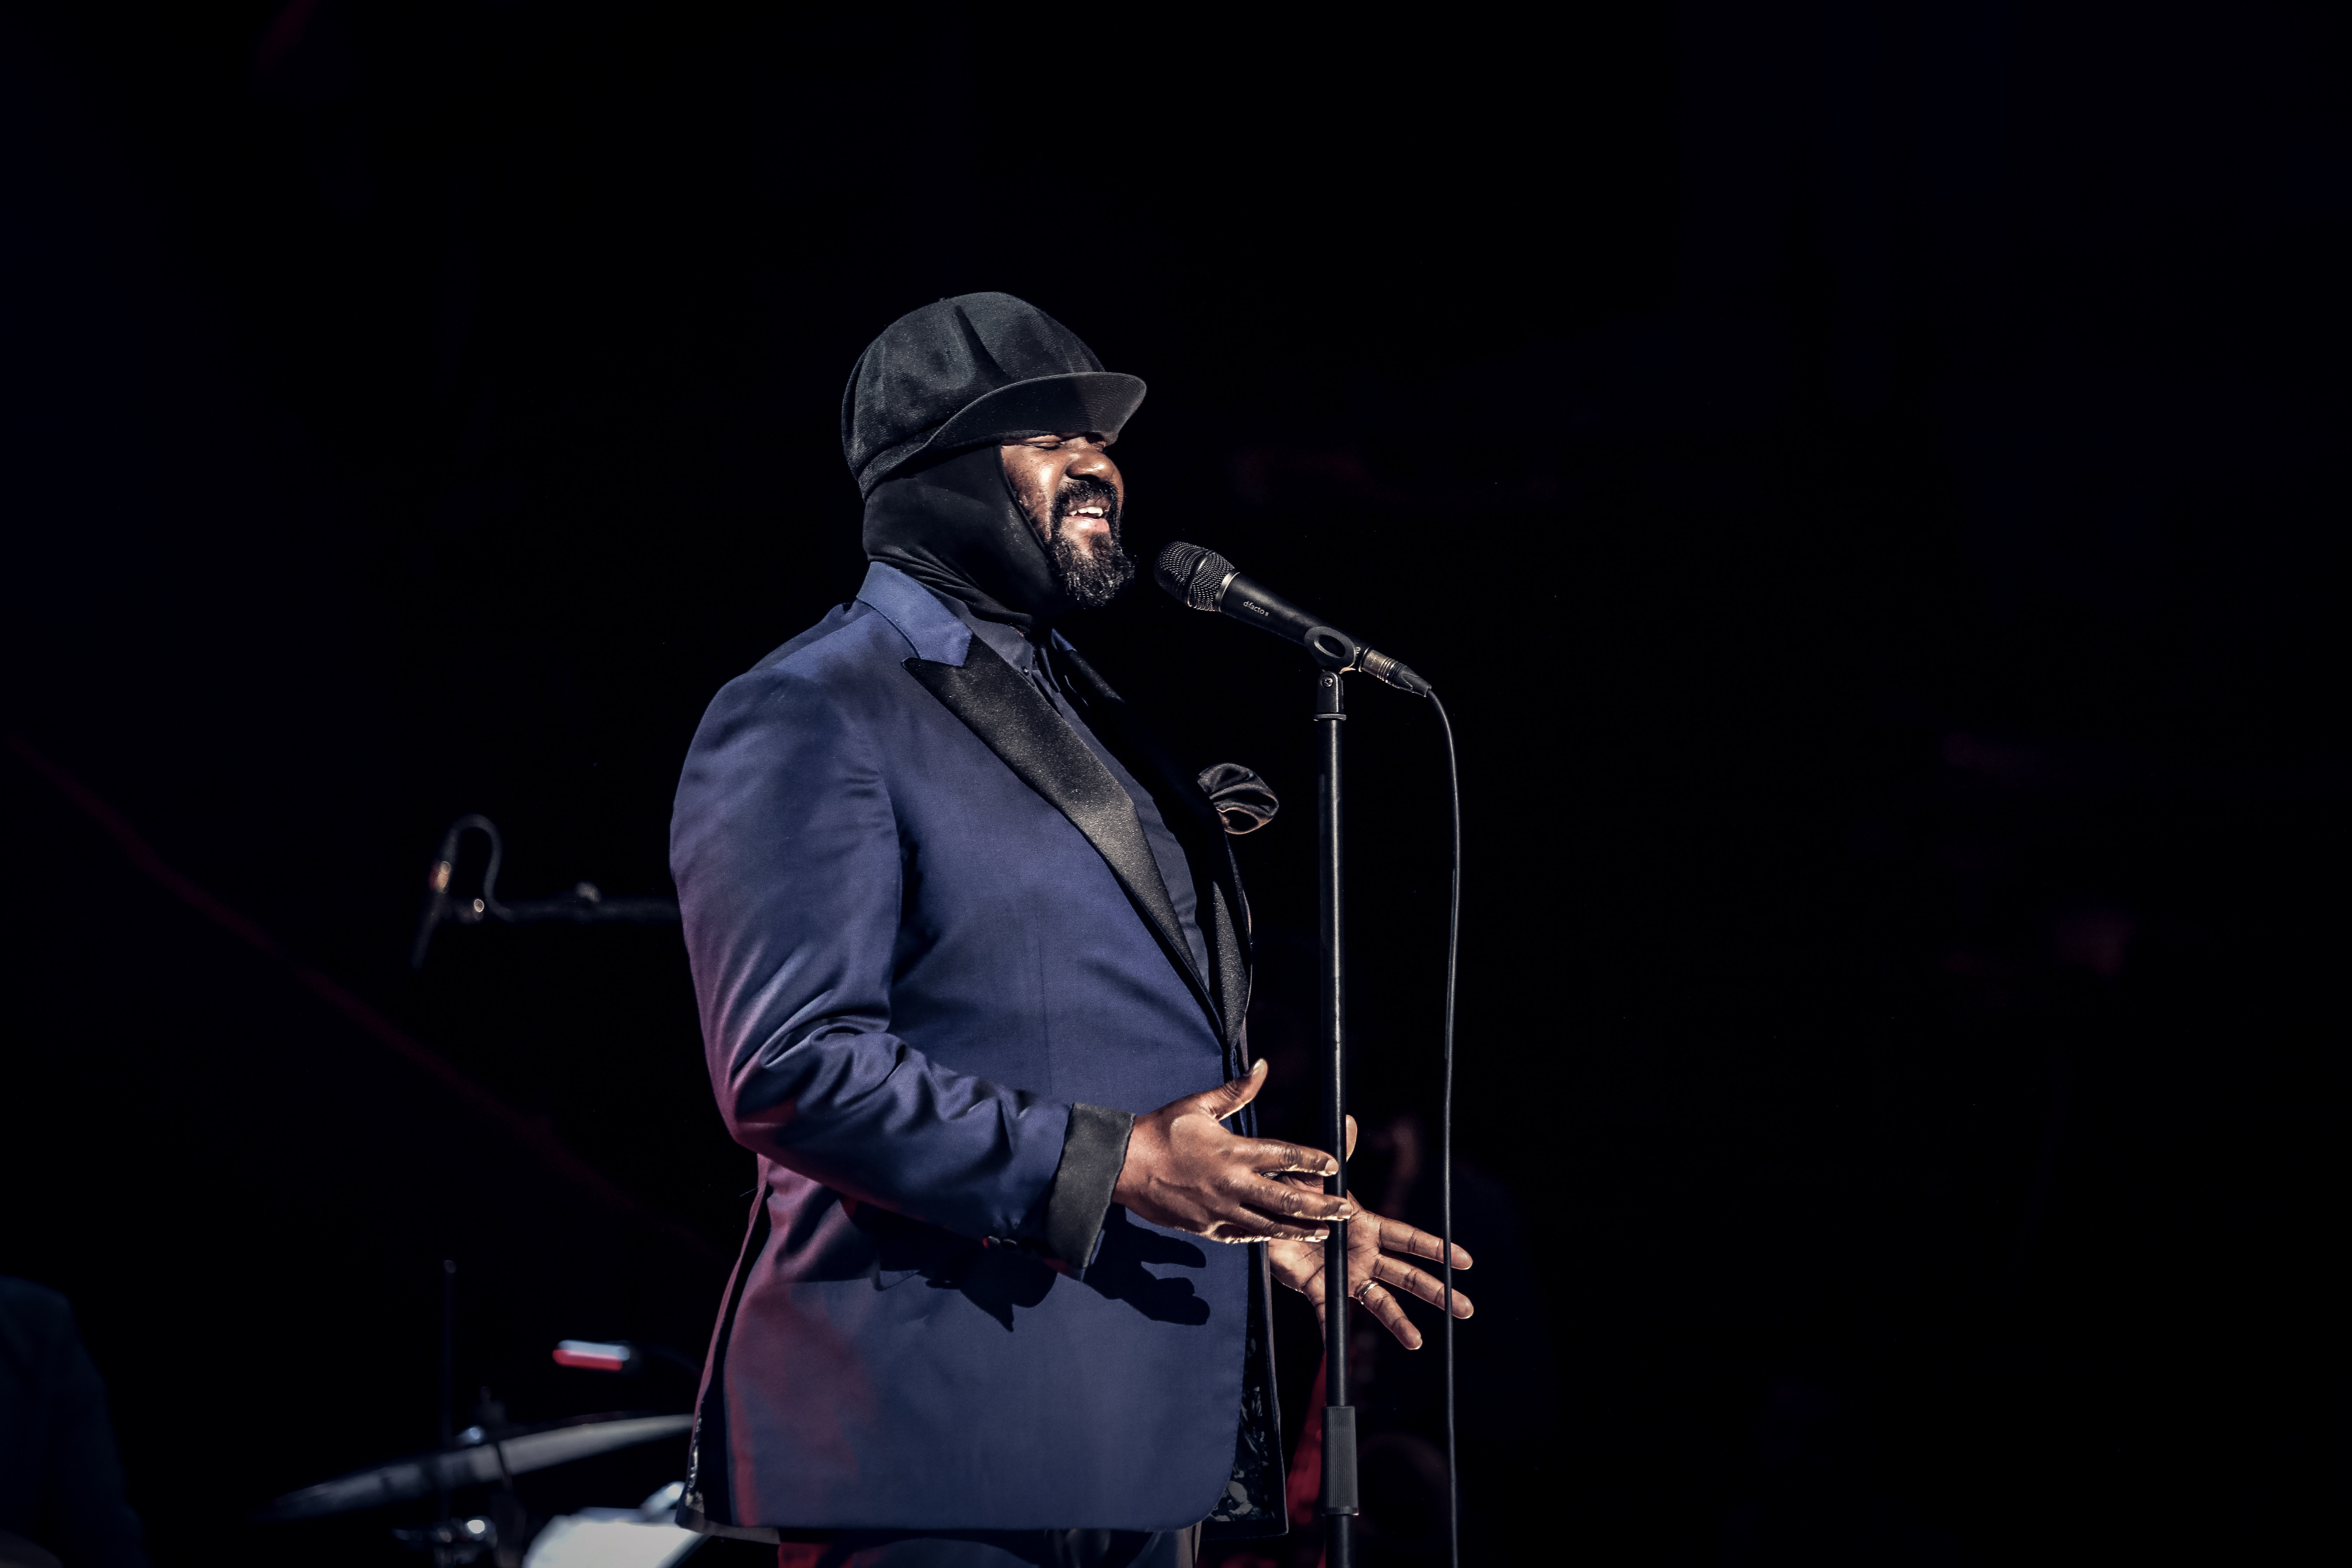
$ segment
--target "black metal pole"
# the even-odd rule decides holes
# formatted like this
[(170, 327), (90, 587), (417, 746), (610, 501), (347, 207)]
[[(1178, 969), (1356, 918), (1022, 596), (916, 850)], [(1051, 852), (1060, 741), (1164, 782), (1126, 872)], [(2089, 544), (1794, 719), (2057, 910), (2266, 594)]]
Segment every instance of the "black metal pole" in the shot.
[[(438, 1395), (438, 1437), (441, 1449), (446, 1452), (454, 1446), (454, 1355), (456, 1263), (450, 1258), (441, 1262), (440, 1372)], [(436, 1468), (436, 1522), (449, 1516), (449, 1491), (443, 1472)]]
[[(1327, 1191), (1339, 1195), (1347, 1192), (1345, 980), (1343, 920), (1341, 726), (1345, 720), (1342, 676), (1327, 668), (1318, 674), (1315, 716), (1318, 728), (1318, 896), (1323, 964), (1321, 1010), (1323, 1133), (1339, 1171), (1326, 1181)], [(1327, 1405), (1324, 1414), (1323, 1481), (1321, 1500), (1327, 1568), (1353, 1568), (1352, 1519), (1359, 1511), (1355, 1415), (1349, 1394), (1347, 1225), (1333, 1224), (1327, 1245), (1325, 1318)]]

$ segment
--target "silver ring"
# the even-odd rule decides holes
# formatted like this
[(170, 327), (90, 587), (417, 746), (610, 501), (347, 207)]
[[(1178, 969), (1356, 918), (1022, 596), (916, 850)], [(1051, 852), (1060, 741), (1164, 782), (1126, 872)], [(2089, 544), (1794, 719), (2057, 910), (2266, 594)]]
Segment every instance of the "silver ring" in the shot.
[(1361, 1305), (1367, 1305), (1364, 1294), (1379, 1283), (1376, 1279), (1368, 1279), (1351, 1291), (1350, 1295)]

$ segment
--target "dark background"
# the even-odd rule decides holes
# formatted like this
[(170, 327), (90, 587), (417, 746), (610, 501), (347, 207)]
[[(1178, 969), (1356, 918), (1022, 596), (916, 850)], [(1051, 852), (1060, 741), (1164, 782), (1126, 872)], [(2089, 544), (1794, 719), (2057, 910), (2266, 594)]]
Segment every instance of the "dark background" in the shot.
[[(460, 1261), (459, 1376), (531, 1419), (621, 1405), (684, 1409), (691, 1384), (558, 1371), (553, 1339), (623, 1335), (699, 1356), (751, 1180), (708, 1100), (683, 954), (666, 930), (444, 930), (421, 976), (404, 963), (424, 868), (446, 823), (478, 809), (507, 832), (506, 895), (664, 892), (667, 808), (688, 737), (716, 687), (856, 589), (857, 501), (837, 451), (837, 395), (856, 351), (892, 317), (946, 293), (1001, 288), (1039, 303), (1153, 391), (1119, 447), (1139, 553), (1189, 537), (1410, 660), (1449, 697), (1468, 799), (1459, 1114), (1464, 1222), (1486, 1310), (1463, 1331), (1465, 1493), (1475, 1562), (1916, 1563), (2274, 1559), (2342, 1544), (2351, 1428), (2340, 1288), (2344, 807), (2340, 531), (2352, 185), (2341, 10), (2293, 5), (1696, 5), (1527, 16), (885, 16), (765, 22), (687, 7), (299, 1), (59, 8), (0, 20), (0, 459), (10, 844), (0, 1268), (68, 1291), (110, 1390), (131, 1488), (162, 1561), (394, 1561), (383, 1516), (271, 1531), (242, 1521), (268, 1496), (432, 1440), (437, 1259)], [(1257, 766), (1290, 810), (1240, 849), (1268, 953), (1255, 1036), (1285, 1068), (1271, 1111), (1297, 1116), (1313, 936), (1309, 671), (1296, 654), (1144, 593), (1070, 632), (1198, 757)], [(1350, 727), (1359, 1111), (1378, 1135), (1359, 1184), (1430, 1200), (1388, 1173), (1435, 1096), (1445, 859), (1443, 770), (1429, 713), (1361, 682)], [(533, 1509), (631, 1501), (682, 1468), (666, 1450), (528, 1482)], [(1374, 1425), (1430, 1437), (1429, 1357), (1374, 1367)], [(1312, 1371), (1310, 1323), (1285, 1321), (1293, 1421)], [(439, 1076), (354, 1020), (357, 1006), (434, 1052)], [(1391, 1517), (1382, 1550), (1412, 1562), (1418, 1522)]]

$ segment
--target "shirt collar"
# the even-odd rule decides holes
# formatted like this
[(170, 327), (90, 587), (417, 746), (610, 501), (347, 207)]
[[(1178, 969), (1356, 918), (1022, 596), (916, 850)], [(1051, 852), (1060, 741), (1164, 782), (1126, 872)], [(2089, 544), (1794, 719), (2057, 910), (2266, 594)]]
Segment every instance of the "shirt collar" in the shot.
[[(972, 614), (961, 601), (931, 589), (885, 563), (872, 563), (856, 597), (896, 626), (922, 658), (961, 666), (967, 658), (970, 639), (976, 635), (1024, 678), (1034, 675), (1038, 662), (1036, 647), (1015, 627)], [(1055, 631), (1049, 634), (1053, 647), (1067, 648), (1070, 645)]]
[(856, 598), (891, 623), (923, 660), (961, 667), (967, 658), (971, 631), (959, 604), (934, 593), (891, 566), (878, 562), (871, 563)]
[(979, 637), (1017, 671), (1025, 677), (1034, 674), (1037, 664), (1036, 650), (1034, 645), (1016, 629), (1010, 626), (969, 614), (962, 606), (950, 602), (974, 637)]

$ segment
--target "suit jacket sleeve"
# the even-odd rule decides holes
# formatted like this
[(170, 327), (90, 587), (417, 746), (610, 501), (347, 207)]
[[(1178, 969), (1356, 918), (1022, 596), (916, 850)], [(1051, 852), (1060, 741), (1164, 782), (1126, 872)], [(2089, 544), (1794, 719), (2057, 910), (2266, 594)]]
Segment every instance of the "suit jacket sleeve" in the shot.
[(671, 848), (712, 1082), (731, 1136), (758, 1153), (843, 1194), (969, 1237), (1038, 1237), (1071, 1121), (1072, 1106), (942, 1068), (891, 1032), (890, 985), (898, 935), (904, 859), (893, 803), (869, 739), (833, 695), (807, 678), (771, 668), (730, 683), (711, 705), (689, 753), (674, 813)]

